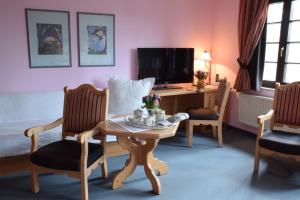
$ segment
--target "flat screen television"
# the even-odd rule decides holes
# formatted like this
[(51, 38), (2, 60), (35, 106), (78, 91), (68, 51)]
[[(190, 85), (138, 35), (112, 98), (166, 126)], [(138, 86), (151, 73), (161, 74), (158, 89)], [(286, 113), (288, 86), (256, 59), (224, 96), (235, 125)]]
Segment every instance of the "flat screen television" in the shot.
[(155, 86), (164, 85), (164, 87), (168, 87), (167, 84), (182, 83), (192, 83), (194, 76), (194, 48), (137, 48), (138, 66), (138, 79), (141, 79), (151, 77), (155, 77)]

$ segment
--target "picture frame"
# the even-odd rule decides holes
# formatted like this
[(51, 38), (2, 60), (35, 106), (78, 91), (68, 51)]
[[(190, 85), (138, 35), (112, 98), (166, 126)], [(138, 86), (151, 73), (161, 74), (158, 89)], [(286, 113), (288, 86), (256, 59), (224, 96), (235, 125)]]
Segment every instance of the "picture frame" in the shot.
[(70, 18), (69, 11), (46, 10), (25, 8), (25, 13), (26, 17), (27, 39), (28, 44), (29, 64), (30, 68), (37, 68), (60, 67), (71, 67), (71, 56), (70, 33)]
[(78, 61), (80, 67), (114, 66), (115, 64), (115, 14), (103, 14), (93, 13), (77, 12), (78, 41)]

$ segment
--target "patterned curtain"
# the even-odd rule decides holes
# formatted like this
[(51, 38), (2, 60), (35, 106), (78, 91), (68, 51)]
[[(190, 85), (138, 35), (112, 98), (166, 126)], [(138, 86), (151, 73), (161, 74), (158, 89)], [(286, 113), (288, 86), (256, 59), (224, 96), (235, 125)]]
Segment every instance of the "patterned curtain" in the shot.
[(266, 21), (268, 8), (269, 0), (240, 0), (239, 12), (238, 31), (239, 53), (239, 57), (237, 60), (240, 66), (234, 86), (237, 92), (241, 92), (250, 90), (251, 88), (249, 70), (249, 64), (252, 58), (253, 53), (257, 45), (264, 27), (265, 21)]

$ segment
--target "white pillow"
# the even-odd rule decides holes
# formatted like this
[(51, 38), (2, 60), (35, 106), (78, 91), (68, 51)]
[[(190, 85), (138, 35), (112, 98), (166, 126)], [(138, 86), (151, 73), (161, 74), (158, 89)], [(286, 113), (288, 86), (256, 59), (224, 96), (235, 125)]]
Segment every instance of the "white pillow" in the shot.
[(155, 78), (148, 78), (140, 80), (123, 80), (111, 78), (108, 81), (108, 87), (110, 91), (109, 102), (109, 108), (108, 113), (111, 115), (122, 114), (126, 114), (131, 113), (136, 109), (142, 105), (142, 97), (143, 97), (149, 94), (154, 84), (155, 80)]

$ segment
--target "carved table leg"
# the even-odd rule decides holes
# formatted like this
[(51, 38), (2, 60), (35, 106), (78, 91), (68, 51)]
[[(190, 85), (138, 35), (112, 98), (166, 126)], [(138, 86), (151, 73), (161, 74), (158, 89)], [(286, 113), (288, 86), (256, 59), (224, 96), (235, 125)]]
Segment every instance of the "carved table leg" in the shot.
[[(140, 164), (144, 165), (144, 169), (147, 176), (149, 178), (152, 185), (153, 192), (156, 194), (160, 194), (161, 190), (161, 187), (160, 182), (158, 178), (155, 173), (154, 169), (155, 169), (160, 173), (158, 174), (167, 173), (167, 168), (168, 170), (166, 163), (163, 162), (155, 158), (154, 157), (153, 152), (156, 147), (158, 144), (159, 140), (152, 139), (148, 139), (147, 138), (146, 143), (143, 147), (142, 145), (141, 153), (142, 152), (140, 159), (141, 163)], [(154, 164), (154, 166), (151, 165)]]
[(130, 158), (126, 161), (125, 165), (121, 171), (113, 178), (113, 181), (112, 188), (115, 189), (119, 188), (123, 186), (123, 181), (125, 181), (127, 177), (129, 177), (134, 171), (138, 163), (137, 162), (137, 145), (130, 142), (130, 140), (126, 137), (118, 137), (118, 142), (123, 148), (127, 149), (130, 153)]
[(150, 165), (154, 168), (152, 169), (157, 170), (159, 176), (162, 175), (163, 175), (167, 174), (168, 170), (168, 166), (167, 166), (166, 162), (160, 160), (156, 158), (154, 158), (153, 153), (152, 151), (150, 154), (149, 152), (149, 159)]
[(161, 190), (161, 186), (160, 182), (153, 169), (151, 166), (150, 162), (144, 164), (144, 170), (147, 176), (150, 180), (152, 187), (154, 193), (156, 194), (160, 194)]
[(154, 170), (157, 170), (160, 175), (166, 174), (168, 171), (168, 167), (166, 163), (154, 157), (153, 152), (157, 145), (159, 141), (158, 139), (147, 139), (143, 142), (139, 141), (134, 138), (130, 138), (126, 137), (118, 136), (118, 141), (121, 146), (126, 149), (130, 152), (130, 157), (127, 161), (123, 169), (114, 177), (113, 182), (113, 189), (119, 188), (123, 186), (123, 181), (125, 181), (127, 177), (131, 175), (135, 169), (138, 164), (144, 166), (144, 170), (152, 185), (153, 192), (160, 195), (161, 189), (160, 181), (156, 175)]

